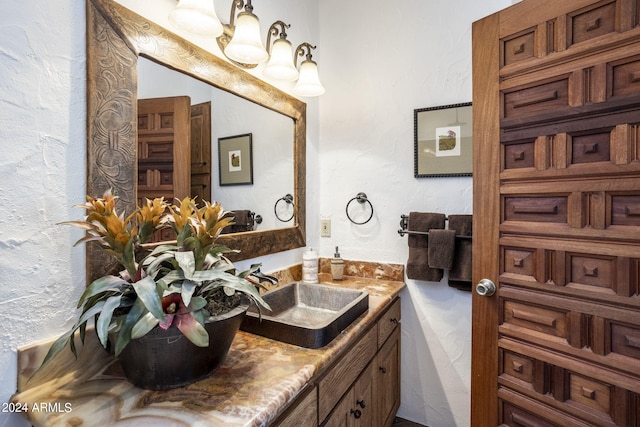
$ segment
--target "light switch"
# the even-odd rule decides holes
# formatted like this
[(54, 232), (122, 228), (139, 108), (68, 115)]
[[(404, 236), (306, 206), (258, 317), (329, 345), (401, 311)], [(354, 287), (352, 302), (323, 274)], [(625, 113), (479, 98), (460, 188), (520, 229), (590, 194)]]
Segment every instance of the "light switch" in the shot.
[(329, 219), (321, 219), (321, 237), (331, 237), (331, 220)]

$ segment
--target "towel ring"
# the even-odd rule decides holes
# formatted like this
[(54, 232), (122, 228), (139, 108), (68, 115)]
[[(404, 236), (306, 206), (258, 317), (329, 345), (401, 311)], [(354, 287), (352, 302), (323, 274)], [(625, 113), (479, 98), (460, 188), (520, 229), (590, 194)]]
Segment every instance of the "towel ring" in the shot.
[[(368, 200), (367, 195), (363, 192), (359, 192), (354, 198), (350, 199), (346, 206), (345, 212), (348, 218), (353, 224), (359, 225), (363, 225), (367, 223), (371, 220), (373, 216), (374, 210), (372, 203)], [(350, 217), (349, 212), (349, 206), (354, 200), (361, 204), (368, 203), (371, 208), (371, 213), (367, 220), (360, 222), (355, 221)]]
[(274, 213), (277, 219), (282, 222), (287, 222), (293, 219), (295, 212), (291, 214), (291, 216), (287, 219), (282, 219), (278, 214), (277, 209), (279, 202), (284, 201), (287, 205), (291, 204), (290, 205), (294, 206), (293, 200), (293, 196), (291, 194), (287, 194), (281, 198), (277, 200), (274, 206)]

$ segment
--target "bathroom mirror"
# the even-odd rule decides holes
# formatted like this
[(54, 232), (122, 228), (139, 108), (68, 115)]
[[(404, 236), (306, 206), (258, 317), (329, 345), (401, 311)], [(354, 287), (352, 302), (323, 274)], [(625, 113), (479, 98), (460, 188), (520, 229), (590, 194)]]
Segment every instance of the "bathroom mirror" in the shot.
[[(192, 77), (213, 87), (273, 111), (293, 122), (293, 146), (285, 145), (279, 149), (292, 151), (293, 219), (286, 227), (222, 235), (219, 243), (241, 251), (230, 258), (234, 260), (246, 259), (305, 246), (305, 202), (306, 104), (183, 39), (160, 26), (147, 20), (115, 2), (108, 0), (87, 0), (87, 195), (101, 195), (107, 188), (114, 188), (119, 196), (118, 207), (119, 211), (132, 212), (137, 206), (137, 133), (138, 59), (142, 57)], [(87, 275), (90, 280), (112, 270), (114, 263), (91, 245), (87, 245)]]
[[(256, 231), (287, 227), (289, 223), (278, 220), (275, 210), (276, 201), (286, 194), (293, 194), (294, 188), (294, 123), (291, 118), (272, 110), (147, 59), (139, 56), (138, 61), (138, 99), (162, 99), (170, 97), (188, 97), (191, 105), (208, 104), (207, 112), (209, 156), (208, 166), (210, 170), (206, 191), (203, 197), (207, 200), (216, 200), (227, 210), (249, 210), (261, 218), (261, 223), (253, 225)], [(251, 134), (252, 148), (247, 157), (242, 159), (242, 167), (251, 169), (252, 182), (248, 185), (229, 183), (220, 179), (227, 174), (238, 181), (236, 172), (229, 172), (230, 163), (225, 156), (228, 146), (220, 143), (235, 140), (234, 136)], [(138, 181), (138, 199), (141, 195), (140, 185)], [(161, 139), (156, 133), (149, 138)], [(190, 195), (194, 196), (200, 192), (193, 190)], [(138, 139), (141, 131), (138, 126)], [(233, 143), (230, 147), (235, 150)]]

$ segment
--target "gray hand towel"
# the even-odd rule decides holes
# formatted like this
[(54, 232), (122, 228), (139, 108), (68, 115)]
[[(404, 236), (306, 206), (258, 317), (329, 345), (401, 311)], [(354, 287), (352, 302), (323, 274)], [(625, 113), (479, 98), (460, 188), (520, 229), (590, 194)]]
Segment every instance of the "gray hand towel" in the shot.
[(428, 257), (428, 264), (430, 268), (451, 269), (454, 260), (455, 240), (456, 232), (453, 230), (430, 229), (429, 232)]
[[(472, 288), (472, 239), (463, 239), (457, 238), (455, 245), (455, 253), (453, 265), (449, 272), (448, 284), (453, 287), (470, 292)], [(472, 215), (449, 215), (449, 229), (454, 230), (458, 236), (472, 236)]]
[[(428, 264), (428, 247), (429, 241), (427, 235), (408, 234), (409, 257), (406, 265), (407, 277), (410, 279), (428, 281), (440, 281), (443, 276), (443, 270), (438, 268), (430, 268)], [(445, 225), (445, 214), (433, 213), (410, 212), (408, 222), (408, 231), (416, 231), (427, 232), (431, 229), (443, 229)]]

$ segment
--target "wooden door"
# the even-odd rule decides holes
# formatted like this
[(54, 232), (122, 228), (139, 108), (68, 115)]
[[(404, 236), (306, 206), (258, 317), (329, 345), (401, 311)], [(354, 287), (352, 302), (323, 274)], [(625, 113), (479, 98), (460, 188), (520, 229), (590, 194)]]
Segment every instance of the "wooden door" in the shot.
[(138, 101), (138, 205), (140, 206), (145, 198), (152, 198), (164, 196), (167, 201), (174, 202), (174, 198), (181, 199), (190, 195), (191, 187), (190, 112), (190, 98), (186, 96), (164, 98), (142, 99)]
[(526, 0), (473, 24), (474, 199), (473, 280), (490, 279), (498, 287), (494, 296), (473, 295), (472, 426), (640, 426), (640, 0)]
[(197, 197), (197, 201), (211, 201), (212, 196), (211, 191), (211, 148), (212, 142), (211, 135), (211, 101), (191, 106), (190, 127), (191, 163), (191, 197)]

